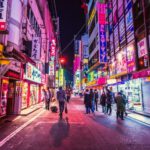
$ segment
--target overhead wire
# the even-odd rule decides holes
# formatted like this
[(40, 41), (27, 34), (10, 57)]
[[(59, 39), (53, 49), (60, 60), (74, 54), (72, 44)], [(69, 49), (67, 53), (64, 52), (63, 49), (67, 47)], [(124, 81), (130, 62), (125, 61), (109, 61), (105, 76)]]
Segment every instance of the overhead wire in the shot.
[[(64, 49), (60, 52), (62, 53), (67, 50), (67, 49), (72, 43), (72, 41), (73, 43), (75, 39), (74, 38), (64, 47), (66, 48), (62, 48)], [(86, 25), (87, 24), (83, 24), (83, 25), (75, 35), (75, 37), (79, 37), (78, 36), (83, 29)]]

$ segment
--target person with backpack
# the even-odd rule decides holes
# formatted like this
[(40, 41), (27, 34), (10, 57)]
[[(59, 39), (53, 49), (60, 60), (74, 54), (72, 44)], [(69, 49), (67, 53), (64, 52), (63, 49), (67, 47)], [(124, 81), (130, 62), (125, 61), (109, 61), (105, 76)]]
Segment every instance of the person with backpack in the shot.
[(88, 89), (87, 88), (84, 94), (84, 102), (86, 110), (86, 114), (89, 114), (90, 112), (91, 103), (90, 98), (90, 94)]
[(59, 103), (59, 114), (60, 118), (62, 118), (65, 105), (66, 101), (66, 96), (65, 91), (61, 88), (63, 87), (59, 87), (59, 90), (57, 92), (57, 99)]

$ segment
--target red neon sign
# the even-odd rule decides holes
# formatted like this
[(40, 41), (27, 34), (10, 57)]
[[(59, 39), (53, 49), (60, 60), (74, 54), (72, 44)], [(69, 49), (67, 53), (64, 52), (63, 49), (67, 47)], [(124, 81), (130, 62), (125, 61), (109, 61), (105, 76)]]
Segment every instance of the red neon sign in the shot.
[(52, 39), (51, 43), (50, 56), (55, 56), (56, 48), (56, 40), (54, 39)]

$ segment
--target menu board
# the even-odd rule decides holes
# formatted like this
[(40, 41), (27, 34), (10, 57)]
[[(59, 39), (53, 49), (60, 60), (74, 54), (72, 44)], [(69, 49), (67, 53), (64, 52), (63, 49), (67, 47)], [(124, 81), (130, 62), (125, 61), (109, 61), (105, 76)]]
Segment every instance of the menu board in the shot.
[(127, 50), (123, 49), (121, 51), (117, 53), (116, 58), (116, 74), (123, 73), (127, 73), (127, 64), (126, 55), (126, 51)]
[(136, 70), (135, 59), (135, 48), (134, 43), (130, 44), (129, 44), (126, 49), (127, 53), (127, 63), (128, 73), (132, 72)]
[(119, 23), (119, 31), (120, 35), (119, 40), (121, 46), (123, 46), (125, 43), (125, 22), (123, 21), (125, 21), (123, 17), (122, 19)]

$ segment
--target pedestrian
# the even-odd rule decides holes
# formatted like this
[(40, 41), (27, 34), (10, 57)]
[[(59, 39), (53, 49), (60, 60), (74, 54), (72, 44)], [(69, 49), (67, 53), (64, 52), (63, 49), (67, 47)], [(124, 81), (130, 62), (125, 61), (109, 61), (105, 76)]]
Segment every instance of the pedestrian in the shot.
[(106, 96), (107, 110), (107, 114), (110, 115), (111, 115), (112, 111), (112, 105), (113, 97), (111, 92), (107, 87), (106, 92)]
[(90, 113), (90, 110), (91, 104), (89, 90), (87, 88), (84, 94), (84, 102), (86, 110), (86, 114)]
[(89, 94), (90, 100), (90, 109), (92, 112), (93, 113), (94, 113), (95, 107), (94, 102), (95, 104), (94, 99), (94, 94), (93, 89), (90, 89), (90, 96)]
[(70, 89), (68, 89), (66, 90), (67, 102), (69, 102), (71, 95), (71, 93)]
[(64, 108), (66, 100), (66, 96), (65, 91), (61, 88), (63, 87), (59, 87), (59, 91), (57, 91), (57, 99), (59, 103), (59, 113), (60, 119), (62, 119)]
[(127, 97), (126, 96), (122, 90), (120, 92), (123, 99), (123, 100), (125, 107), (125, 115), (127, 116), (126, 108), (128, 103)]
[(106, 113), (106, 95), (104, 91), (103, 89), (103, 91), (100, 99), (100, 103), (102, 106), (102, 112), (105, 113)]
[(46, 110), (47, 108), (46, 95), (46, 90), (44, 88), (42, 89), (41, 98), (43, 102), (43, 106), (45, 102), (45, 106), (44, 106)]
[(46, 92), (46, 101), (47, 105), (46, 103), (47, 107), (46, 107), (48, 111), (50, 109), (50, 105), (51, 97), (52, 97), (51, 92), (49, 87), (47, 87)]
[(94, 94), (94, 99), (96, 111), (98, 111), (98, 99), (99, 97), (97, 89), (95, 89)]
[(117, 110), (116, 114), (117, 120), (119, 116), (122, 120), (124, 120), (124, 116), (125, 108), (124, 100), (120, 92), (118, 92), (118, 94), (115, 99), (116, 104), (117, 106)]

